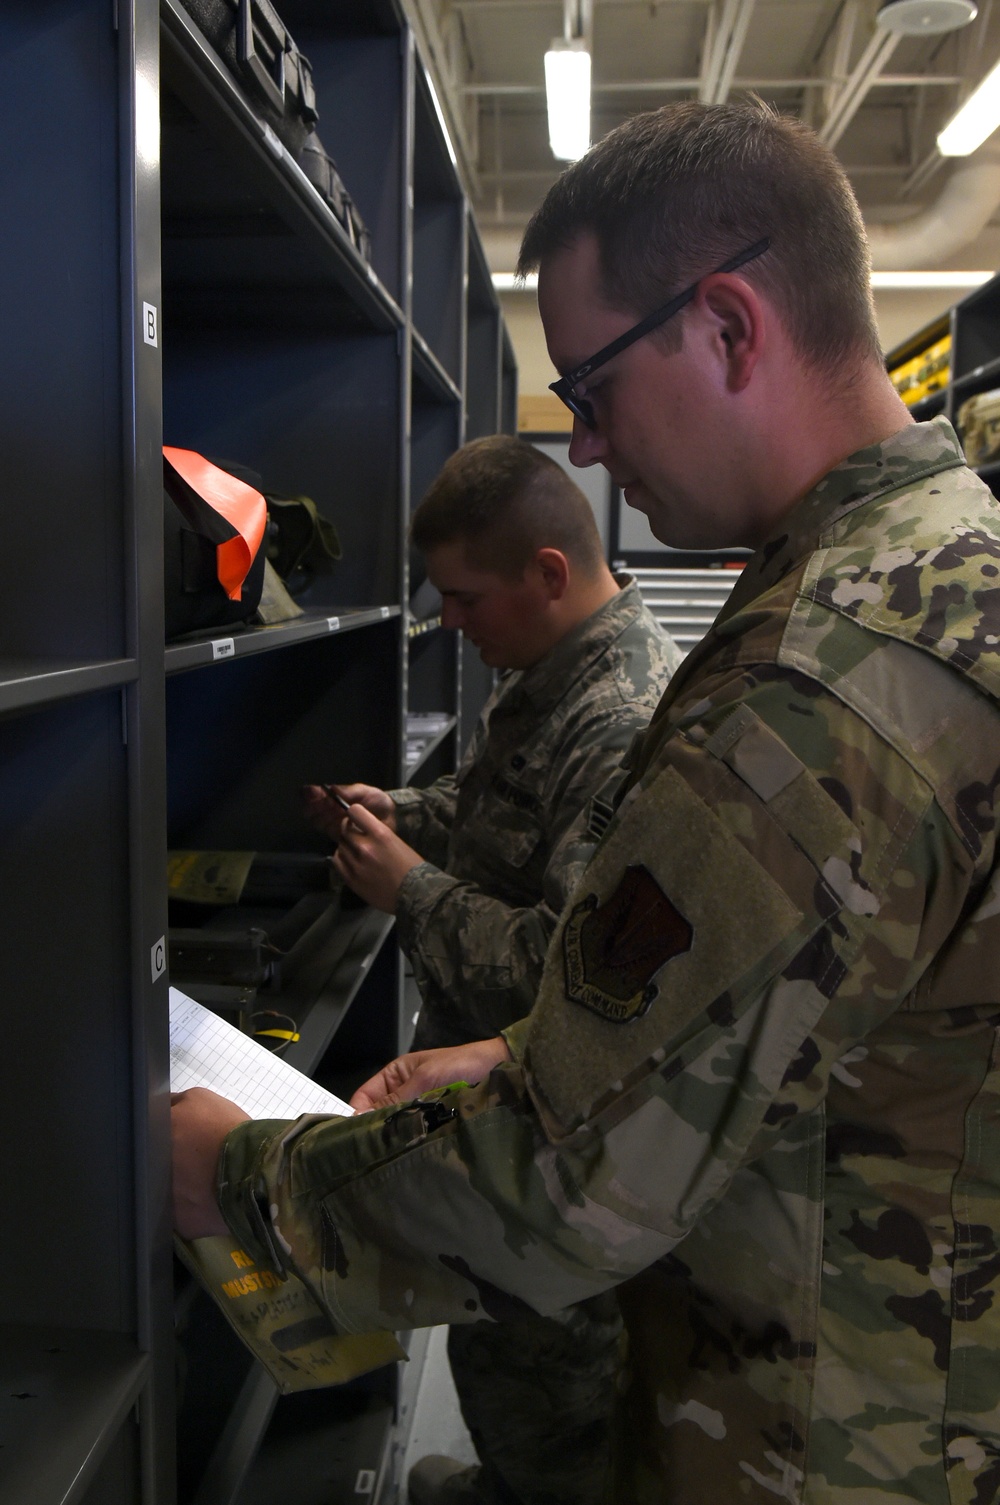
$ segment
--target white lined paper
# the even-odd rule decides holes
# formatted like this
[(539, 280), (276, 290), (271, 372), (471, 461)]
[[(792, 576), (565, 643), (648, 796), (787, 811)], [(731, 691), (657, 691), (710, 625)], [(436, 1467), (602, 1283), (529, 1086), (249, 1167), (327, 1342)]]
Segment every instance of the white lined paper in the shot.
[(170, 1017), (170, 1090), (180, 1092), (192, 1087), (205, 1087), (231, 1100), (253, 1118), (293, 1119), (304, 1113), (324, 1113), (353, 1116), (354, 1109), (245, 1034), (172, 986), (169, 991)]

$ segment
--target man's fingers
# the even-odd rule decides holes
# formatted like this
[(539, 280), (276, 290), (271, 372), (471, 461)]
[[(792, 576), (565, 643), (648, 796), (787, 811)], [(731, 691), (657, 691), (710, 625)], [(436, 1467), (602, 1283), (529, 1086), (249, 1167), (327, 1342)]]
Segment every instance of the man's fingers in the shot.
[(351, 808), (345, 823), (345, 828), (349, 828), (352, 824), (365, 835), (375, 836), (385, 830), (385, 824), (379, 817), (371, 812), (361, 802), (351, 803)]
[(416, 1058), (411, 1055), (405, 1055), (390, 1062), (376, 1074), (361, 1085), (350, 1100), (350, 1105), (358, 1111), (367, 1111), (372, 1107), (384, 1105), (388, 1101), (397, 1102), (406, 1100), (400, 1093), (401, 1085), (407, 1081), (410, 1073), (409, 1063)]

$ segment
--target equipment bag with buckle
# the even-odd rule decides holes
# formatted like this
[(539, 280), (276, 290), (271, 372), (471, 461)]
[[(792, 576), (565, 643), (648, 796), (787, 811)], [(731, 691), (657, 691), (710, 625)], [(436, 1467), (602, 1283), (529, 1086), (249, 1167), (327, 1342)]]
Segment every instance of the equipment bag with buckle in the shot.
[(268, 517), (263, 494), (193, 451), (164, 446), (164, 549), (166, 638), (196, 630), (245, 623), (253, 617), (260, 601), (265, 563), (264, 537)]
[(256, 107), (291, 153), (297, 158), (318, 117), (310, 63), (299, 50), (269, 0), (181, 0), (183, 4), (231, 72), (243, 84)]
[(347, 190), (334, 162), (325, 149), (316, 132), (312, 132), (307, 138), (297, 159), (305, 174), (345, 229), (352, 244), (367, 263), (371, 260), (371, 236), (357, 208)]
[(271, 126), (345, 230), (353, 246), (367, 263), (371, 261), (371, 238), (363, 220), (315, 129), (318, 115), (310, 62), (299, 50), (269, 0), (181, 0), (226, 66), (245, 88), (258, 113)]

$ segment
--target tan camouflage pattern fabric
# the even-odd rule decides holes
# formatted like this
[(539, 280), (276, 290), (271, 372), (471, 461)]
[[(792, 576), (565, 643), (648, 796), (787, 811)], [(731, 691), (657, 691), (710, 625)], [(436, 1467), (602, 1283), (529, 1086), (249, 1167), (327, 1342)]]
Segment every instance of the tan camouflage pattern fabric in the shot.
[(490, 1037), (526, 1014), (534, 1003), (549, 942), (563, 907), (596, 845), (588, 830), (591, 798), (620, 777), (620, 762), (638, 730), (645, 728), (682, 653), (656, 622), (630, 577), (622, 576), (620, 593), (572, 631), (531, 670), (506, 674), (484, 709), (455, 777), (441, 778), (427, 789), (393, 790), (398, 834), (427, 860), (403, 879), (396, 911), (398, 941), (410, 959), (423, 1002), (413, 1048), (430, 1048)]
[(552, 1309), (618, 1283), (631, 1346), (620, 1406), (615, 1505), (796, 1502), (800, 1505), (990, 1505), (1000, 1497), (1000, 876), (996, 865), (997, 791), (1000, 786), (1000, 508), (964, 463), (952, 429), (942, 420), (911, 427), (836, 467), (754, 557), (715, 627), (671, 682), (618, 810), (555, 935), (534, 1013), (507, 1033), (515, 1058), (484, 1082), (355, 1120), (240, 1127), (220, 1159), (220, 1203), (236, 1234), (307, 1276), (345, 1331)]

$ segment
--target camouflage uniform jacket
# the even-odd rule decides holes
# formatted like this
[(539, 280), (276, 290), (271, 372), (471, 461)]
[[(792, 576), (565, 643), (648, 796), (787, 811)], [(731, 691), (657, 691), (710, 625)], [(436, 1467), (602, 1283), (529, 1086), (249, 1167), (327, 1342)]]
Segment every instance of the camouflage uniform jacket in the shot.
[(614, 819), (559, 925), (533, 1015), (506, 1033), (515, 1058), (484, 1081), (359, 1118), (244, 1125), (228, 1138), (219, 1163), (220, 1204), (237, 1232), (314, 1281), (336, 1322), (349, 1331), (503, 1315), (525, 1303), (546, 1312), (617, 1282), (630, 1327), (630, 1373), (614, 1499), (622, 1505), (771, 1505), (775, 1498), (807, 1505), (989, 1505), (1000, 1497), (1000, 876), (996, 869), (1000, 740), (1000, 511), (942, 420), (910, 427), (833, 469), (754, 557), (713, 629), (671, 682)]
[(681, 654), (647, 609), (635, 584), (622, 576), (622, 590), (569, 633), (532, 669), (507, 675), (486, 705), (455, 778), (442, 778), (425, 790), (394, 790), (398, 834), (427, 860), (404, 878), (396, 908), (399, 941), (412, 963), (424, 1004), (414, 1045), (424, 1048), (490, 1037), (528, 1013), (536, 997), (548, 944), (562, 909), (594, 848), (584, 820), (591, 799), (619, 772), (622, 756), (638, 730), (645, 728)]

